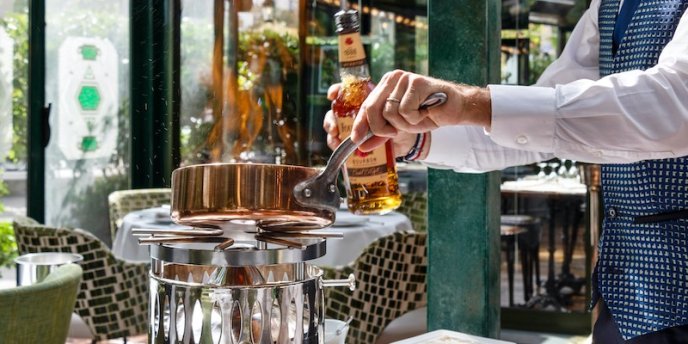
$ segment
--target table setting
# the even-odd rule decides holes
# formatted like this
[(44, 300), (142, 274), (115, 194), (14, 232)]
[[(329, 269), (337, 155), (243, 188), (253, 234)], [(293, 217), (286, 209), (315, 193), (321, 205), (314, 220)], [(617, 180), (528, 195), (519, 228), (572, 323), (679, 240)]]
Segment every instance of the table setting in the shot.
[[(319, 231), (324, 232), (341, 233), (342, 237), (327, 241), (327, 254), (313, 261), (313, 263), (322, 266), (334, 267), (348, 264), (354, 261), (367, 245), (379, 238), (400, 231), (409, 231), (413, 230), (410, 220), (404, 215), (395, 211), (384, 215), (356, 215), (349, 212), (345, 207), (341, 207), (336, 213), (336, 219), (332, 226)], [(149, 231), (180, 230), (192, 230), (190, 226), (180, 225), (173, 222), (170, 216), (170, 208), (167, 204), (162, 206), (135, 211), (125, 215), (115, 237), (112, 249), (113, 253), (118, 257), (132, 261), (150, 261), (147, 245), (139, 245), (139, 236), (135, 235), (137, 231), (144, 229)]]

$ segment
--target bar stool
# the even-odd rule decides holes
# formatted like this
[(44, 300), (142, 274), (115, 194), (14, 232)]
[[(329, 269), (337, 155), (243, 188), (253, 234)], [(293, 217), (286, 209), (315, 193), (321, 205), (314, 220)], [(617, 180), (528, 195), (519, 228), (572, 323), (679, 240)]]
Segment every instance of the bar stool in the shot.
[(506, 254), (509, 295), (509, 306), (513, 308), (514, 302), (514, 295), (513, 286), (514, 274), (515, 254), (515, 250), (517, 238), (518, 235), (526, 232), (526, 229), (518, 226), (502, 225), (500, 226), (502, 249)]
[[(539, 291), (541, 285), (539, 259), (539, 251), (541, 231), (541, 223), (539, 218), (528, 215), (501, 215), (501, 227), (517, 227), (523, 230), (515, 239), (518, 244), (519, 253), (522, 271), (524, 290), (524, 301), (528, 302), (534, 293), (533, 276), (535, 274), (535, 282)], [(504, 237), (504, 232), (502, 229), (502, 242), (509, 241)], [(508, 264), (509, 254), (507, 250), (507, 262)]]

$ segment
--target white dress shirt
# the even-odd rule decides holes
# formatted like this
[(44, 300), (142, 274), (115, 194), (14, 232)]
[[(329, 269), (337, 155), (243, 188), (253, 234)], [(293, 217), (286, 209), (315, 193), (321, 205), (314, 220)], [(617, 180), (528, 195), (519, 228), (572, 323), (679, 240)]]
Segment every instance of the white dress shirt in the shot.
[(482, 172), (541, 161), (556, 157), (594, 163), (623, 163), (649, 159), (688, 156), (688, 14), (683, 14), (673, 38), (662, 51), (657, 65), (644, 71), (629, 71), (599, 78), (598, 59), (599, 51), (598, 10), (601, 0), (593, 0), (590, 7), (579, 20), (561, 56), (547, 68), (535, 86), (490, 85), (492, 108), (492, 123), (489, 134), (481, 127), (456, 126), (439, 128), (433, 131), (429, 153), (425, 161), (431, 167), (452, 169), (462, 172)]

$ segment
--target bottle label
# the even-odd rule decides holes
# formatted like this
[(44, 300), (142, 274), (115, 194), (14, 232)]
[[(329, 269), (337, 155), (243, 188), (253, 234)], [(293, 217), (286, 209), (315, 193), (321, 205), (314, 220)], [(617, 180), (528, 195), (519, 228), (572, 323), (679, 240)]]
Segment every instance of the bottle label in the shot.
[(362, 65), (366, 63), (366, 57), (361, 40), (360, 33), (356, 32), (352, 33), (339, 35), (339, 62), (341, 67), (354, 67)]
[[(350, 184), (369, 184), (382, 182), (386, 183), (387, 179), (386, 150), (384, 144), (370, 152), (363, 152), (356, 150), (348, 159), (346, 163), (347, 172)], [(350, 135), (354, 119), (353, 117), (338, 117), (337, 122), (340, 140), (344, 140)]]

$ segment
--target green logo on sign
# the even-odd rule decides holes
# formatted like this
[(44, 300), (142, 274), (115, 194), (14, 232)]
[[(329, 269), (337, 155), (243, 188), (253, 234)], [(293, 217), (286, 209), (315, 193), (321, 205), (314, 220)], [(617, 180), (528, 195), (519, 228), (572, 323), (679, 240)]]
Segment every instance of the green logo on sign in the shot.
[(92, 111), (96, 110), (100, 102), (101, 98), (97, 87), (93, 86), (82, 86), (78, 95), (78, 101), (83, 111)]
[(96, 60), (98, 54), (98, 50), (96, 46), (92, 45), (84, 45), (80, 47), (80, 51), (84, 60)]
[(95, 136), (86, 136), (82, 137), (81, 147), (80, 147), (82, 151), (87, 152), (93, 151), (97, 150), (98, 146), (97, 140), (96, 140)]

